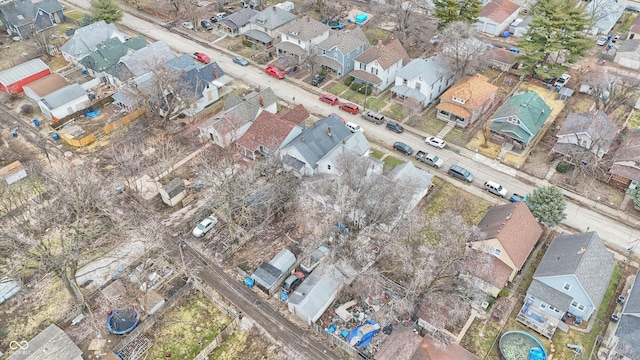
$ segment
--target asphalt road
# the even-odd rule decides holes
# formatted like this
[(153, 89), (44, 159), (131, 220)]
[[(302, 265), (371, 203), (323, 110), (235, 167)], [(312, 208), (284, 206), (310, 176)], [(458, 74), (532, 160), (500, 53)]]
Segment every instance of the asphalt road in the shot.
[(241, 282), (232, 278), (221, 269), (186, 243), (181, 242), (185, 257), (185, 261), (192, 260), (198, 263), (198, 274), (199, 278), (245, 314), (257, 323), (272, 336), (288, 347), (287, 353), (300, 360), (309, 359), (342, 359), (339, 355), (323, 341), (319, 341), (309, 336), (309, 332), (304, 331), (287, 319)]

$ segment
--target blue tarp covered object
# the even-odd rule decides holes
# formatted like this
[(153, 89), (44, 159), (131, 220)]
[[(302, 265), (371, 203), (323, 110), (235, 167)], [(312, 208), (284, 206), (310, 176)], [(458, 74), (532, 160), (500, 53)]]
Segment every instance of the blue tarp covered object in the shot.
[(347, 340), (351, 346), (366, 347), (370, 343), (373, 337), (376, 333), (380, 331), (380, 325), (375, 322), (375, 321), (371, 320), (353, 329), (347, 338)]
[(546, 358), (544, 351), (540, 348), (535, 347), (530, 349), (529, 358), (529, 360), (545, 360)]

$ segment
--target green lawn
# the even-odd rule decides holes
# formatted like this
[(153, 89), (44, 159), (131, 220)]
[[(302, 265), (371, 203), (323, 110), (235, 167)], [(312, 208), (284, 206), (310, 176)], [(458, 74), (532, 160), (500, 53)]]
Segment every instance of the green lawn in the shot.
[[(475, 319), (460, 343), (464, 348), (477, 355), (482, 359), (488, 354), (494, 342), (499, 333), (500, 328), (494, 321), (488, 321), (484, 322), (482, 319), (476, 318)], [(490, 356), (486, 359), (498, 359), (499, 357)], [(497, 355), (497, 351), (493, 350), (491, 353)]]
[(460, 213), (468, 224), (476, 225), (484, 216), (492, 203), (477, 197), (446, 182), (436, 190), (436, 192), (425, 208), (425, 215), (429, 217), (442, 213), (447, 210), (451, 210)]
[(391, 171), (397, 166), (402, 164), (406, 162), (405, 160), (399, 159), (392, 156), (388, 156), (383, 159), (384, 166), (384, 171), (387, 172)]
[(403, 106), (400, 104), (395, 104), (391, 105), (388, 109), (383, 112), (383, 116), (384, 115), (391, 118), (396, 120), (400, 120), (404, 119), (405, 116), (403, 112)]
[(73, 19), (80, 22), (81, 21), (83, 20), (85, 13), (77, 10), (70, 10), (72, 11), (64, 12), (64, 15)]
[(447, 123), (443, 121), (436, 119), (436, 113), (437, 109), (434, 107), (432, 107), (423, 114), (421, 118), (415, 126), (418, 129), (434, 135), (438, 134), (446, 125)]
[(462, 130), (458, 128), (453, 128), (452, 130), (447, 133), (444, 140), (459, 147), (463, 147), (465, 146), (467, 142), (467, 138), (466, 134), (464, 134)]
[(347, 89), (347, 88), (348, 87), (341, 83), (337, 83), (337, 84), (330, 88), (329, 91), (331, 93), (335, 95), (340, 95), (343, 91)]
[(378, 112), (388, 104), (381, 98), (369, 97), (366, 101), (366, 108)]
[(379, 159), (381, 159), (384, 154), (382, 151), (375, 149), (371, 149), (371, 151), (370, 156)]

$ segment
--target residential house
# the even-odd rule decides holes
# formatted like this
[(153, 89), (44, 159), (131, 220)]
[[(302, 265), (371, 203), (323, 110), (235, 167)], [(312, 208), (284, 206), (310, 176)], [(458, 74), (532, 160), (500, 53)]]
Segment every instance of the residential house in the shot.
[(594, 19), (591, 23), (590, 35), (595, 35), (602, 34), (606, 35), (611, 31), (621, 17), (626, 6), (625, 4), (616, 0), (602, 0), (594, 2), (588, 2), (584, 11), (585, 15), (589, 18)]
[(199, 127), (201, 138), (209, 138), (215, 143), (222, 147), (226, 147), (235, 142), (244, 135), (251, 125), (254, 120), (259, 116), (262, 111), (267, 111), (275, 114), (277, 111), (277, 99), (270, 87), (260, 92), (256, 92), (240, 97), (233, 94), (229, 94), (225, 102), (223, 114), (218, 114), (204, 121)]
[(618, 314), (620, 319), (615, 327), (612, 344), (613, 352), (619, 355), (624, 356), (622, 360), (631, 360), (640, 353), (640, 272), (638, 272), (623, 305), (622, 313)]
[(273, 6), (259, 12), (249, 19), (250, 25), (250, 29), (244, 32), (244, 34), (247, 40), (268, 48), (273, 45), (274, 40), (278, 38), (280, 29), (297, 18), (297, 16), (288, 11)]
[(470, 243), (471, 248), (489, 253), (495, 256), (493, 275), (482, 288), (496, 297), (505, 285), (513, 280), (522, 268), (542, 234), (543, 230), (524, 202), (515, 202), (496, 206), (490, 208), (481, 221), (477, 225), (484, 235), (483, 237)]
[(273, 259), (268, 262), (263, 262), (251, 275), (251, 279), (254, 280), (257, 287), (271, 295), (276, 292), (282, 282), (290, 273), (296, 262), (296, 258), (294, 254), (287, 249), (282, 249)]
[(300, 104), (291, 109), (284, 109), (279, 112), (278, 115), (279, 118), (296, 126), (299, 126), (304, 129), (306, 126), (306, 121), (309, 119), (310, 115), (306, 108), (301, 104)]
[(282, 119), (279, 116), (263, 110), (253, 122), (247, 131), (236, 141), (236, 145), (244, 156), (255, 160), (257, 154), (266, 155), (273, 155), (284, 144), (286, 144), (302, 132), (302, 128)]
[(592, 162), (594, 154), (599, 160), (608, 152), (619, 131), (618, 127), (603, 110), (599, 110), (582, 113), (570, 113), (562, 126), (556, 135), (557, 139), (556, 144), (551, 151), (564, 155), (567, 160), (573, 164), (587, 164)]
[(317, 45), (328, 38), (330, 28), (323, 23), (313, 19), (308, 16), (305, 16), (294, 20), (279, 29), (281, 40), (276, 46), (277, 54), (286, 55), (293, 55), (300, 61), (307, 56), (311, 54), (315, 54)]
[(550, 339), (556, 328), (565, 315), (575, 318), (577, 322), (588, 321), (593, 313), (599, 309), (615, 267), (615, 262), (613, 254), (609, 252), (596, 232), (588, 232), (575, 234), (562, 233), (552, 241), (533, 275), (533, 280), (526, 293), (523, 306), (516, 319), (529, 327)]
[(424, 107), (439, 96), (454, 82), (454, 75), (447, 60), (441, 55), (437, 55), (429, 58), (418, 58), (412, 60), (398, 71), (395, 76), (395, 84), (391, 89), (392, 97), (401, 101), (412, 100)]
[(219, 100), (219, 89), (232, 80), (223, 71), (216, 61), (208, 64), (203, 64), (194, 59), (189, 55), (186, 54), (167, 61), (164, 66), (176, 79), (176, 93), (188, 103), (189, 108), (182, 111), (187, 115), (191, 116), (201, 111), (209, 105)]
[(624, 133), (623, 140), (613, 158), (613, 162), (610, 173), (609, 183), (622, 188), (628, 188), (635, 189), (640, 181), (640, 129), (633, 129)]
[(95, 78), (104, 76), (103, 72), (117, 64), (121, 57), (130, 54), (147, 46), (147, 41), (142, 35), (128, 39), (123, 42), (120, 38), (116, 37), (108, 39), (98, 44), (92, 52), (87, 56), (81, 59), (79, 63), (89, 74)]
[(366, 36), (359, 26), (351, 30), (330, 30), (329, 37), (325, 40), (317, 45), (317, 56), (315, 60), (317, 64), (330, 73), (332, 73), (338, 78), (350, 72), (354, 69), (354, 59), (365, 51), (371, 47)]
[(500, 35), (505, 31), (509, 30), (509, 26), (517, 19), (520, 11), (520, 5), (517, 4), (508, 0), (491, 0), (483, 6), (478, 15), (478, 21), (476, 25), (477, 30), (495, 36)]
[(65, 23), (65, 18), (61, 4), (56, 0), (42, 0), (38, 2), (33, 2), (30, 0), (14, 0), (4, 2), (0, 4), (0, 19), (7, 33), (12, 36), (17, 36), (23, 39), (27, 39), (39, 32), (54, 27), (56, 24)]
[(429, 192), (433, 186), (433, 175), (427, 171), (417, 168), (413, 162), (407, 162), (397, 166), (389, 173), (388, 177), (392, 182), (409, 181), (412, 185), (411, 190), (413, 194), (405, 194), (405, 196), (410, 195), (412, 199), (408, 202), (407, 207), (404, 211), (408, 213), (415, 208), (418, 204)]
[(86, 90), (81, 85), (74, 83), (53, 92), (45, 96), (37, 102), (37, 103), (45, 118), (56, 122), (65, 117), (88, 107), (91, 103)]
[(371, 47), (358, 56), (354, 60), (354, 69), (350, 74), (356, 79), (355, 81), (360, 82), (373, 89), (374, 92), (382, 92), (393, 83), (399, 70), (408, 63), (410, 59), (401, 42), (391, 37), (388, 43), (384, 44), (381, 39), (377, 45)]
[(617, 64), (632, 69), (636, 70), (640, 70), (640, 37), (630, 40), (622, 41), (615, 53), (614, 60)]
[(319, 268), (315, 270), (288, 297), (287, 305), (290, 312), (294, 314), (310, 325), (318, 320), (329, 306), (333, 303), (346, 280), (343, 274), (334, 266), (331, 265), (325, 268)]
[(22, 179), (27, 177), (27, 173), (24, 167), (20, 161), (15, 161), (5, 166), (0, 169), (0, 178), (4, 179), (8, 186)]
[(406, 326), (397, 326), (391, 334), (383, 342), (375, 356), (375, 360), (410, 360), (414, 359), (414, 355), (422, 344), (422, 337), (410, 327)]
[(491, 118), (492, 123), (489, 127), (492, 133), (497, 139), (510, 142), (519, 147), (524, 147), (530, 144), (551, 113), (551, 109), (537, 93), (532, 91), (511, 95)]
[(34, 59), (25, 62), (3, 71), (0, 71), (0, 91), (7, 93), (19, 93), (23, 92), (23, 86), (30, 84), (35, 81), (43, 78), (52, 73), (50, 69), (41, 59)]
[(6, 360), (83, 360), (82, 352), (65, 332), (54, 324), (50, 324), (47, 328), (31, 339), (23, 350), (18, 350)]
[(468, 76), (460, 80), (440, 96), (440, 101), (437, 107), (436, 118), (449, 122), (455, 122), (455, 125), (463, 128), (476, 122), (491, 106), (495, 99), (498, 87), (490, 83), (488, 78), (480, 74), (472, 76)]
[(218, 29), (230, 35), (234, 36), (242, 34), (250, 29), (250, 24), (249, 20), (258, 13), (256, 11), (250, 8), (246, 8), (231, 14), (222, 20), (217, 23)]
[(533, 18), (532, 16), (528, 15), (523, 18), (519, 18), (513, 21), (509, 27), (509, 31), (514, 37), (521, 38), (525, 36), (528, 31)]
[(117, 37), (123, 42), (129, 38), (129, 35), (118, 30), (113, 23), (108, 24), (103, 20), (101, 20), (78, 29), (76, 29), (71, 39), (66, 42), (60, 49), (63, 56), (66, 61), (74, 65), (78, 65), (81, 59), (91, 54), (97, 45), (109, 39)]
[(516, 63), (516, 57), (519, 55), (509, 50), (497, 47), (493, 47), (489, 49), (484, 53), (492, 68), (505, 72), (509, 71)]
[(37, 102), (45, 96), (57, 90), (69, 85), (68, 81), (58, 73), (52, 73), (23, 87), (24, 92), (26, 96), (33, 100)]
[(116, 84), (124, 83), (130, 79), (139, 77), (151, 72), (162, 67), (162, 65), (175, 58), (176, 56), (167, 44), (161, 40), (121, 57), (117, 64), (106, 70), (105, 75), (110, 84)]
[(640, 39), (640, 18), (636, 16), (629, 30), (627, 37), (628, 41), (633, 39), (638, 38)]
[(368, 156), (370, 145), (361, 131), (351, 132), (344, 124), (339, 116), (333, 114), (328, 117), (319, 120), (281, 148), (280, 156), (286, 167), (296, 170), (301, 175), (311, 176), (317, 173), (337, 174), (336, 161), (339, 155), (346, 152), (352, 152), (362, 156)]

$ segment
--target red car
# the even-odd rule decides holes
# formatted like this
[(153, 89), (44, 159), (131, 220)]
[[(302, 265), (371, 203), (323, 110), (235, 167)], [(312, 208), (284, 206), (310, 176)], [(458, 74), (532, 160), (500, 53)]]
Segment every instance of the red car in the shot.
[(265, 68), (265, 72), (269, 75), (276, 78), (281, 79), (283, 79), (285, 76), (285, 72), (282, 70), (281, 70), (274, 66), (269, 66)]
[(193, 54), (193, 57), (198, 61), (207, 64), (209, 64), (211, 60), (209, 56), (204, 53), (198, 52), (197, 52)]
[(356, 104), (350, 103), (341, 103), (339, 106), (340, 109), (352, 114), (356, 114), (359, 112), (359, 108)]

